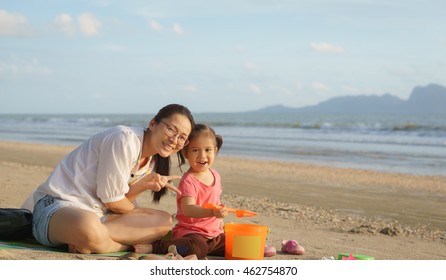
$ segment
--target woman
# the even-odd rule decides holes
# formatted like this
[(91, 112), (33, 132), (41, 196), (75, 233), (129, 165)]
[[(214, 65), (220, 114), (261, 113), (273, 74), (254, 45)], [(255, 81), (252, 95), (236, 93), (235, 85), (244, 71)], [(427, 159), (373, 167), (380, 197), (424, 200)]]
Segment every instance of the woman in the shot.
[(23, 206), (33, 211), (33, 235), (42, 245), (55, 246), (67, 244), (69, 251), (83, 254), (113, 252), (127, 250), (132, 244), (149, 243), (166, 235), (172, 226), (172, 220), (168, 212), (147, 208), (139, 208), (135, 206), (135, 199), (145, 190), (152, 190), (153, 200), (156, 204), (169, 188), (178, 192), (176, 188), (168, 183), (171, 179), (179, 179), (179, 176), (169, 176), (170, 154), (177, 153), (180, 165), (184, 163), (184, 159), (179, 151), (187, 142), (188, 136), (195, 124), (193, 117), (186, 107), (176, 104), (171, 104), (162, 108), (150, 122), (146, 130), (131, 127), (117, 126), (93, 136), (65, 157), (56, 167), (47, 180), (34, 191)]

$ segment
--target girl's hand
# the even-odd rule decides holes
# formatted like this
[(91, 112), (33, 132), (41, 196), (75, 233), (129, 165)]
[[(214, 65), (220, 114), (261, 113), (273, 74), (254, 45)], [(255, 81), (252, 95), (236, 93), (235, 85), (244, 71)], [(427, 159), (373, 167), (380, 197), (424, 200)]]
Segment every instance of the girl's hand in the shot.
[(169, 183), (167, 182), (174, 179), (181, 179), (181, 176), (164, 176), (157, 173), (151, 173), (146, 175), (137, 181), (131, 184), (131, 187), (135, 186), (140, 186), (147, 190), (152, 190), (156, 192), (160, 191), (161, 189), (165, 187), (175, 192), (179, 195), (181, 195), (181, 191), (179, 191), (176, 187)]
[(224, 205), (219, 206), (222, 207), (217, 209), (212, 209), (213, 213), (214, 216), (218, 218), (224, 218), (228, 215), (228, 211), (226, 210), (226, 206)]

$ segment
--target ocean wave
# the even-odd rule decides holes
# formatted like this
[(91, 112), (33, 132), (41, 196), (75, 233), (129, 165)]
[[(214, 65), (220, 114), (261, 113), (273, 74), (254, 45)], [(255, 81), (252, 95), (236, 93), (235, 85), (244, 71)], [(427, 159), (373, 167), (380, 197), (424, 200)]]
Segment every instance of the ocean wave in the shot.
[[(446, 124), (445, 116), (418, 118), (414, 116), (329, 116), (314, 116), (308, 117), (284, 115), (280, 116), (235, 114), (198, 114), (195, 118), (197, 122), (207, 123), (214, 127), (217, 133), (222, 135), (224, 139), (223, 154), (262, 157), (266, 159), (287, 159), (293, 161), (301, 160), (315, 162), (353, 165), (387, 169), (400, 165), (412, 173), (418, 170), (423, 174), (444, 174), (446, 165)], [(46, 143), (68, 145), (78, 145), (94, 134), (114, 125), (123, 125), (145, 127), (152, 116), (142, 114), (102, 115), (87, 114), (77, 115), (0, 115), (0, 140)]]
[(207, 124), (216, 127), (242, 127), (275, 128), (285, 128), (307, 130), (331, 131), (335, 132), (340, 131), (349, 131), (363, 133), (367, 132), (374, 133), (382, 133), (405, 132), (419, 132), (420, 136), (425, 135), (441, 135), (446, 136), (446, 125), (430, 124), (420, 124), (408, 122), (409, 123), (378, 123), (380, 122), (373, 123), (355, 122), (343, 123), (331, 122), (327, 121), (323, 122), (305, 122), (301, 123), (299, 122), (291, 123), (269, 122), (259, 122), (215, 121), (208, 121)]
[[(372, 117), (368, 116), (364, 117), (339, 116), (335, 117), (302, 117), (302, 119), (295, 117), (285, 116), (282, 118), (279, 116), (272, 117), (271, 115), (264, 116), (240, 114), (199, 114), (196, 118), (196, 122), (203, 122), (216, 127), (273, 127), (284, 128), (334, 130), (350, 130), (401, 131), (412, 131), (416, 130), (431, 131), (446, 131), (446, 116), (439, 116), (430, 120), (414, 118), (413, 120), (403, 120), (398, 118), (381, 116)], [(91, 126), (108, 127), (116, 125), (144, 125), (150, 120), (150, 116), (139, 114), (121, 114), (87, 115), (79, 115), (61, 114), (59, 115), (0, 115), (0, 119), (3, 123), (18, 124), (43, 124), (85, 126)]]

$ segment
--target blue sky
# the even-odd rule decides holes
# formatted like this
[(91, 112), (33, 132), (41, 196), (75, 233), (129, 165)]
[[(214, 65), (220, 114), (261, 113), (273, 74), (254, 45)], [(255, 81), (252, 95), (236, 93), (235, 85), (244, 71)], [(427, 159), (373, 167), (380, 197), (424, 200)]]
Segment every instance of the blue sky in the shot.
[(280, 104), (293, 107), (312, 105), (336, 96), (349, 95), (381, 95), (388, 92), (406, 100), (415, 86), (436, 83), (446, 86), (446, 0), (410, 0), (402, 1), (362, 0), (232, 0), (218, 1), (208, 0), (166, 1), (68, 0), (10, 1), (0, 0), (0, 113), (153, 113), (167, 103), (182, 103), (195, 112), (234, 112), (259, 109), (266, 106)]

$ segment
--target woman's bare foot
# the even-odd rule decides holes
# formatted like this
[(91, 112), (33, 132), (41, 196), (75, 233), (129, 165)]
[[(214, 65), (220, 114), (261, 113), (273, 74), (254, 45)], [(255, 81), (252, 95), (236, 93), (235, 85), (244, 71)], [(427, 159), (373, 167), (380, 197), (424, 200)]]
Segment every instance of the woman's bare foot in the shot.
[(77, 253), (79, 252), (75, 249), (74, 245), (72, 245), (68, 244), (68, 252), (71, 253)]
[(135, 244), (134, 246), (133, 244), (134, 252), (142, 254), (149, 254), (153, 252), (153, 248), (152, 244)]
[(91, 254), (92, 252), (88, 250), (82, 250), (84, 251), (77, 250), (75, 246), (73, 245), (69, 245), (68, 243), (68, 251), (69, 253), (78, 254)]

